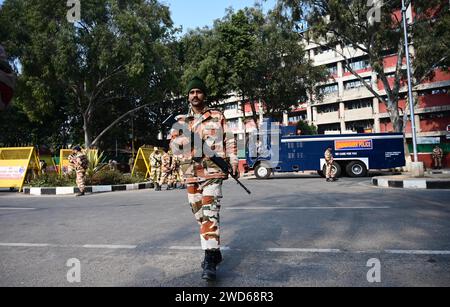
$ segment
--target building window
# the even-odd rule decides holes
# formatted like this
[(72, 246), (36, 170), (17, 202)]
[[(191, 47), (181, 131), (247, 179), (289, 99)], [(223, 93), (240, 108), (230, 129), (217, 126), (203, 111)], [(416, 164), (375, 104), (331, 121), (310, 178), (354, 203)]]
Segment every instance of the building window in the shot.
[(368, 99), (364, 100), (359, 100), (347, 102), (345, 104), (345, 109), (348, 110), (357, 109), (368, 108), (372, 108), (373, 104), (372, 100)]
[(338, 84), (330, 84), (332, 85), (323, 86), (319, 88), (319, 93), (323, 95), (327, 95), (331, 94), (336, 93), (339, 91)]
[(238, 128), (238, 119), (229, 119), (228, 121), (227, 119), (227, 124), (229, 128), (235, 129)]
[(338, 71), (338, 68), (336, 64), (332, 65), (327, 65), (325, 68), (325, 69), (328, 73), (330, 75), (337, 75)]
[(367, 130), (373, 130), (373, 124), (374, 126), (373, 120), (362, 120), (364, 121), (360, 121), (346, 122), (346, 130), (349, 131), (353, 131), (359, 133), (363, 133)]
[(288, 122), (293, 123), (295, 123), (306, 119), (306, 115), (298, 115), (294, 116), (290, 116), (288, 119)]
[[(354, 80), (345, 82), (344, 84), (344, 88), (347, 90), (363, 87), (365, 86), (362, 81), (358, 80)], [(364, 78), (364, 81), (370, 84), (371, 83), (371, 79), (370, 77), (368, 78)]]
[(318, 125), (318, 134), (323, 134), (327, 132), (328, 133), (333, 133), (340, 134), (341, 131), (340, 130), (341, 127), (339, 123), (335, 123), (337, 124), (332, 124)]
[(337, 112), (339, 109), (339, 105), (337, 104), (328, 104), (330, 105), (325, 105), (319, 106), (317, 107), (317, 111), (319, 114), (322, 113), (326, 113)]
[[(353, 59), (351, 63), (349, 64), (351, 68), (355, 71), (359, 70), (363, 70), (371, 68), (370, 63), (368, 59), (364, 59), (358, 58), (357, 59)], [(350, 71), (345, 64), (345, 72), (350, 72)]]
[(238, 108), (238, 103), (228, 103), (230, 104), (226, 104), (224, 108), (226, 109), (224, 110), (237, 110)]

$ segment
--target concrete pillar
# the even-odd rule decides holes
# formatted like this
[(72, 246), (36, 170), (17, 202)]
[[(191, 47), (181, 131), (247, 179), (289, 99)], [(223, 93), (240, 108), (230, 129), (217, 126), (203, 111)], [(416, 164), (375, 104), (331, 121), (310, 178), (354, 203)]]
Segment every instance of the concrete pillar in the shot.
[(420, 116), (419, 114), (415, 114), (414, 118), (415, 122), (416, 133), (420, 133), (421, 132), (420, 123)]
[(289, 113), (285, 112), (283, 114), (283, 125), (286, 126), (288, 125), (288, 114)]
[(345, 119), (345, 104), (344, 102), (340, 102), (339, 105), (339, 118), (341, 119)]
[(314, 108), (308, 105), (307, 108), (307, 121), (310, 125), (313, 121), (313, 119), (312, 108)]
[(337, 72), (338, 78), (342, 78), (344, 74), (344, 71), (342, 62), (338, 62), (337, 65)]
[(341, 128), (341, 133), (344, 133), (346, 130), (345, 120), (341, 120), (340, 122)]

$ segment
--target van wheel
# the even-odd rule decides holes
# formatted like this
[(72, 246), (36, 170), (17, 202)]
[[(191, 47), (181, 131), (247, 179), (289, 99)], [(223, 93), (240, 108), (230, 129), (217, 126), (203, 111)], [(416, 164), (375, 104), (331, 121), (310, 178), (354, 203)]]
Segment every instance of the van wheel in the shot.
[(324, 178), (325, 178), (325, 174), (322, 170), (318, 170), (317, 173), (318, 175)]
[[(332, 169), (332, 174), (333, 174), (335, 178), (337, 178), (341, 177), (342, 173), (342, 169), (340, 165), (336, 162), (333, 162)], [(325, 176), (326, 176), (326, 164), (324, 164), (322, 171)]]
[(360, 161), (352, 161), (347, 165), (346, 170), (347, 174), (351, 177), (363, 177), (367, 176), (367, 169), (364, 163)]
[(259, 164), (255, 169), (254, 174), (255, 172), (255, 176), (259, 179), (267, 179), (270, 177), (272, 170), (266, 166), (262, 164)]

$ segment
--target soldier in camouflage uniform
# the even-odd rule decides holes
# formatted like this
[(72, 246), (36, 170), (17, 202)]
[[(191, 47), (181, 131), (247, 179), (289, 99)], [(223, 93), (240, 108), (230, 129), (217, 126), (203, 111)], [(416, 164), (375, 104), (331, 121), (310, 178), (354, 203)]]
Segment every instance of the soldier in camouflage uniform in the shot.
[(76, 196), (81, 196), (85, 195), (85, 177), (89, 162), (86, 155), (81, 150), (80, 146), (75, 146), (73, 149), (73, 156), (72, 160), (75, 168), (76, 174), (76, 183), (80, 192)]
[(226, 174), (208, 158), (205, 148), (207, 146), (218, 156), (228, 160), (232, 167), (234, 175), (238, 176), (238, 162), (236, 141), (229, 129), (222, 111), (208, 108), (205, 102), (207, 91), (204, 82), (196, 77), (189, 82), (187, 89), (190, 110), (187, 116), (180, 118), (175, 126), (182, 128), (183, 133), (177, 136), (171, 143), (174, 154), (179, 154), (181, 158), (181, 167), (187, 184), (188, 200), (193, 213), (199, 225), (201, 246), (205, 253), (205, 257), (202, 263), (203, 272), (202, 278), (208, 280), (216, 280), (216, 265), (222, 261), (220, 249), (219, 217), (222, 182), (228, 178)]
[(161, 188), (159, 182), (161, 174), (162, 155), (161, 154), (158, 149), (158, 147), (154, 147), (154, 148), (153, 152), (149, 155), (151, 169), (150, 173), (150, 177), (155, 185), (155, 190), (160, 192)]
[(335, 175), (332, 171), (333, 161), (334, 161), (332, 153), (332, 149), (330, 146), (325, 152), (324, 154), (326, 167), (326, 173), (325, 171), (326, 181), (329, 182), (335, 181), (338, 180), (334, 177)]
[(442, 167), (443, 151), (440, 147), (436, 145), (433, 150), (432, 152), (432, 156), (434, 164), (434, 169), (441, 169)]
[[(179, 154), (173, 153), (173, 164), (174, 169), (172, 173), (174, 177), (174, 185), (176, 189), (177, 183), (180, 183), (180, 189), (186, 189), (185, 181), (183, 173), (181, 167), (181, 162), (183, 158), (182, 149)], [(170, 147), (172, 147), (172, 142), (176, 139), (181, 140), (182, 130), (175, 129), (171, 129), (170, 136), (171, 136)], [(184, 125), (185, 123), (185, 116), (181, 115), (179, 115), (174, 118), (179, 122), (179, 123)]]
[(167, 186), (166, 190), (170, 190), (172, 187), (174, 181), (173, 180), (173, 175), (174, 165), (172, 153), (169, 149), (169, 151), (163, 154), (162, 157), (161, 173), (162, 173), (159, 183), (160, 188), (167, 180)]

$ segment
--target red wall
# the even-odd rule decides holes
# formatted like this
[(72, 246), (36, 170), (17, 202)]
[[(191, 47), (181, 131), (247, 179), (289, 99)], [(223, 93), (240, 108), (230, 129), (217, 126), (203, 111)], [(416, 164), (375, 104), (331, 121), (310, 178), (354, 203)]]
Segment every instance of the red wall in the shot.
[[(366, 69), (363, 69), (354, 71), (357, 73), (360, 74), (368, 72), (370, 72), (373, 70), (370, 68)], [(350, 72), (344, 72), (344, 76), (343, 74), (344, 77), (352, 75), (352, 73)]]
[(437, 82), (442, 81), (446, 81), (450, 80), (450, 70), (446, 72), (439, 69), (436, 69), (434, 78), (431, 80), (426, 80), (423, 82), (422, 83), (424, 84)]
[[(380, 125), (380, 132), (393, 132), (393, 126), (389, 119), (389, 121), (387, 122), (381, 122)], [(411, 123), (412, 122), (408, 121), (406, 126), (405, 131), (407, 133), (411, 133)]]
[[(429, 154), (420, 154), (418, 155), (418, 159), (419, 161), (424, 163), (424, 167), (427, 169), (432, 169), (433, 167), (433, 161), (431, 153), (427, 153)], [(443, 168), (447, 168), (450, 167), (450, 154), (447, 154), (443, 157), (442, 162), (442, 166)], [(414, 157), (412, 153), (411, 156), (412, 161), (414, 161)]]
[(450, 105), (450, 94), (437, 94), (433, 95), (427, 95), (419, 97), (419, 108), (433, 107), (437, 106)]
[(450, 117), (445, 117), (443, 118), (424, 119), (420, 120), (420, 128), (422, 132), (441, 131), (445, 131), (448, 124), (449, 126), (450, 124)]
[[(384, 68), (395, 67), (396, 67), (398, 57), (396, 56), (398, 55), (391, 55), (393, 56), (388, 56), (383, 59), (383, 62)], [(403, 58), (403, 64), (406, 64), (406, 58), (407, 57)]]

